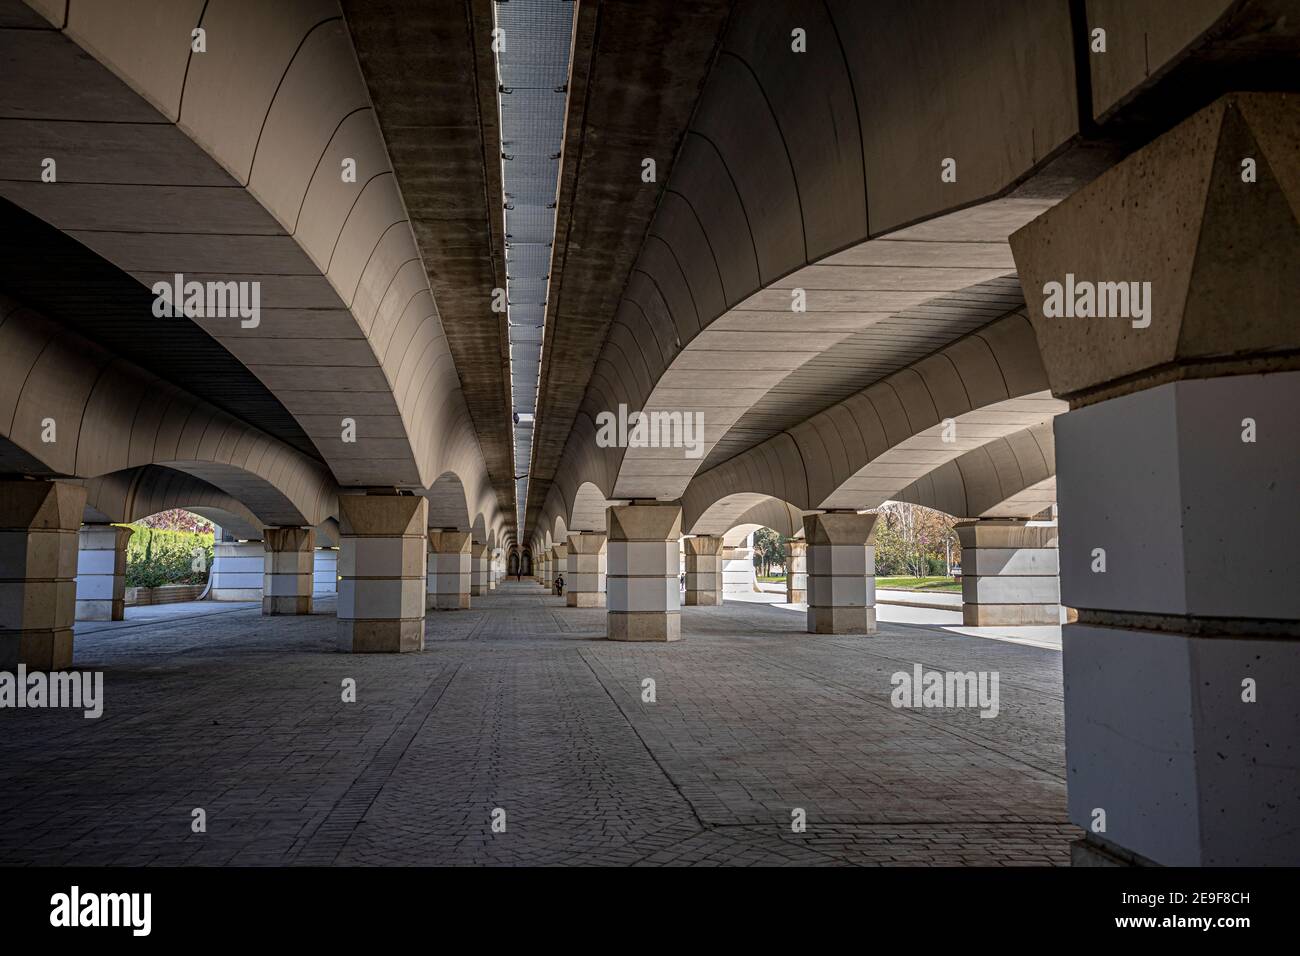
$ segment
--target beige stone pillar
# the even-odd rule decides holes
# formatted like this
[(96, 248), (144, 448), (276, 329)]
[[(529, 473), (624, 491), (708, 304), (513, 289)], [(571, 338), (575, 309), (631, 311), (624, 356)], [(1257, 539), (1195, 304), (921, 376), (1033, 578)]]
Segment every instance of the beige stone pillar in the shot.
[(566, 582), (566, 605), (573, 607), (606, 607), (606, 549), (608, 537), (604, 532), (581, 532), (568, 535)]
[(451, 530), (432, 530), (427, 533), (433, 567), (429, 579), (432, 590), (429, 607), (445, 611), (471, 608), (472, 550), (474, 546), (470, 533)]
[(1289, 93), (1228, 94), (1169, 130), (1012, 235), (1011, 246), (1052, 393), (1071, 404), (1054, 422), (1061, 598), (1079, 618), (1062, 626), (1067, 812), (1084, 837), (1074, 851), (1077, 862), (1116, 859), (1172, 866), (1293, 866), (1300, 857), (1300, 603), (1294, 556), (1300, 525), (1295, 489), (1300, 488), (1300, 321), (1300, 97)]
[(962, 547), (963, 620), (966, 626), (1056, 625), (1062, 623), (1056, 526), (1047, 523), (1016, 519), (981, 519), (957, 524), (955, 528)]
[(611, 506), (607, 511), (607, 636), (613, 640), (636, 641), (674, 641), (680, 639), (679, 544), (682, 514), (679, 503), (648, 502), (643, 504)]
[(339, 649), (354, 652), (407, 652), (423, 650), (426, 577), (426, 548), (427, 500), (421, 496), (390, 494), (339, 495), (340, 525), (339, 591), (337, 612)]
[(541, 585), (549, 591), (553, 585), (553, 574), (552, 559), (550, 549), (545, 549), (540, 553)]
[(266, 562), (264, 543), (260, 540), (227, 542), (217, 541), (214, 545), (214, 559), (211, 574), (210, 600), (231, 602), (262, 601)]
[(723, 537), (702, 535), (684, 538), (686, 562), (685, 605), (718, 606), (723, 603), (723, 577), (722, 556), (724, 549)]
[(315, 557), (315, 529), (296, 527), (269, 527), (264, 530), (264, 568), (262, 610), (263, 615), (308, 615), (312, 613), (313, 580)]
[(874, 567), (874, 546), (871, 539), (877, 515), (851, 512), (830, 512), (804, 516), (804, 529), (807, 546), (808, 574), (808, 592), (807, 629), (809, 633), (833, 633), (876, 634)]
[(64, 670), (72, 666), (79, 533), (87, 496), (84, 487), (49, 480), (0, 480), (0, 669), (12, 671), (21, 663), (31, 670)]
[(119, 621), (124, 619), (125, 580), (127, 561), (127, 544), (133, 532), (133, 528), (107, 524), (88, 524), (80, 528), (76, 583), (76, 620), (97, 621)]
[(488, 581), (490, 548), (485, 544), (473, 543), (471, 547), (471, 596), (481, 596), (487, 594), (490, 589)]
[(724, 545), (720, 556), (722, 573), (723, 592), (753, 594), (757, 589), (757, 578), (753, 560), (752, 535), (733, 547)]
[(804, 603), (807, 598), (807, 542), (803, 539), (790, 539), (785, 542), (787, 553), (787, 566), (786, 591), (787, 603)]

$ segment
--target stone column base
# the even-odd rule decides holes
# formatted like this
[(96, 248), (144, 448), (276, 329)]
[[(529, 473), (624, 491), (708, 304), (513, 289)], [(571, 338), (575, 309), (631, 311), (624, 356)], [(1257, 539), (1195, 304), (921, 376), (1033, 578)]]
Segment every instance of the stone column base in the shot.
[(807, 625), (809, 633), (830, 634), (860, 634), (869, 635), (877, 633), (876, 607), (814, 607), (810, 606), (807, 611)]
[(720, 591), (714, 591), (694, 590), (689, 588), (685, 591), (684, 604), (694, 606), (721, 606), (724, 602), (724, 594)]
[(566, 596), (566, 605), (572, 607), (585, 607), (589, 608), (606, 606), (606, 595), (602, 592), (583, 592), (567, 591)]
[(311, 615), (313, 610), (312, 596), (290, 595), (278, 595), (268, 596), (264, 595), (262, 601), (262, 614), (267, 616), (280, 615)]
[(622, 612), (610, 611), (607, 616), (607, 636), (609, 640), (636, 642), (669, 642), (681, 640), (680, 612)]
[(360, 620), (339, 621), (337, 644), (339, 651), (355, 653), (404, 653), (420, 651), (424, 648), (425, 623), (423, 619), (400, 619)]

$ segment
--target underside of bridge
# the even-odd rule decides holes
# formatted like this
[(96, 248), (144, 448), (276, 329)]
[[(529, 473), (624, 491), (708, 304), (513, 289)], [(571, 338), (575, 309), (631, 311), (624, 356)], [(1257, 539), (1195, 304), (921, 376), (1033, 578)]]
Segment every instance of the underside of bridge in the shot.
[[(196, 668), (253, 667), (240, 651), (266, 640), (269, 665), (333, 681), (341, 666), (399, 709), (392, 739), (436, 733), (468, 744), (392, 758), (361, 751), (349, 779), (379, 795), (364, 820), (342, 796), (261, 855), (96, 854), (62, 842), (58, 862), (741, 862), (882, 862), (876, 827), (951, 826), (931, 846), (985, 844), (1000, 863), (1300, 865), (1300, 601), (1293, 583), (1300, 516), (1300, 0), (427, 0), (0, 0), (0, 672), (106, 671), (110, 709), (118, 671), (124, 710), (160, 720), (175, 701), (145, 701), (129, 660), (177, 669), (176, 692), (210, 703), (168, 641), (196, 649)], [(478, 814), (474, 772), (490, 764), (512, 806), (482, 808), (485, 845), (504, 847), (507, 812), (536, 838), (476, 858), (441, 830), (406, 852), (385, 828), (384, 801), (433, 772), (466, 788), (433, 799), (441, 823)], [(196, 552), (194, 599), (165, 610), (128, 585), (132, 528), (177, 508), (216, 525), (210, 560)], [(959, 577), (947, 602), (876, 587), (888, 537), (937, 512)], [(4, 756), (23, 778), (0, 803), (39, 846), (43, 735), (68, 732), (12, 719)], [(618, 839), (588, 846), (557, 817), (587, 814), (582, 780), (640, 775), (597, 795), (616, 807)], [(825, 741), (881, 720), (915, 752), (944, 755), (893, 769), (878, 727), (841, 753)], [(765, 589), (758, 543), (779, 541), (784, 582)], [(979, 829), (994, 821), (1033, 834), (1023, 855)], [(488, 760), (517, 733), (546, 738), (533, 755)], [(937, 697), (897, 689), (913, 665), (937, 675)], [(553, 692), (561, 697), (524, 719), (501, 700)], [(120, 731), (115, 760), (163, 760)], [(579, 780), (549, 803), (529, 800), (553, 774)], [(833, 854), (803, 840), (820, 824), (843, 829)], [(60, 794), (96, 785), (97, 757), (85, 775), (52, 778)], [(943, 693), (992, 675), (992, 702)], [(630, 727), (651, 759), (612, 757)], [(0, 862), (36, 862), (5, 838)], [(816, 760), (778, 741), (780, 721)], [(736, 754), (711, 734), (734, 721)]]

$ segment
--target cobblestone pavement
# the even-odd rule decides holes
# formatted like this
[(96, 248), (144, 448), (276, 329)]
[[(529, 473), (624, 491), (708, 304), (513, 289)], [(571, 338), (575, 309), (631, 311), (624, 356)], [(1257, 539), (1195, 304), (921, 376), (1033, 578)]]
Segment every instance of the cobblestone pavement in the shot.
[[(313, 617), (263, 618), (253, 604), (78, 627), (76, 666), (105, 672), (105, 716), (87, 721), (80, 711), (0, 710), (0, 864), (909, 864), (1066, 864), (1074, 830), (1066, 824), (1060, 656), (1053, 650), (974, 638), (930, 628), (884, 624), (876, 637), (807, 635), (801, 613), (740, 602), (683, 610), (684, 641), (669, 646), (604, 642), (604, 610), (567, 608), (532, 583), (511, 583), (465, 612), (429, 612), (427, 651), (410, 655), (352, 655), (333, 652), (333, 599), (321, 600)], [(919, 662), (928, 669), (999, 672), (1000, 714), (985, 720), (973, 709), (894, 709), (889, 676)], [(207, 833), (191, 832), (194, 809), (206, 811)], [(356, 680), (356, 703), (341, 701), (344, 679)], [(646, 678), (655, 681), (655, 703), (641, 700)], [(493, 833), (492, 816), (504, 810), (505, 832)], [(795, 811), (806, 813), (806, 831), (793, 832)]]

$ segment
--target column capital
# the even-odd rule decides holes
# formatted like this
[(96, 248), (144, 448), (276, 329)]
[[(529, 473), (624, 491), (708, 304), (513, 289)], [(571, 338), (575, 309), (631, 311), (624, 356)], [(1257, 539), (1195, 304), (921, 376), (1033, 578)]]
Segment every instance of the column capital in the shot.
[(607, 533), (603, 532), (585, 531), (581, 532), (573, 532), (568, 535), (568, 543), (569, 554), (597, 554), (605, 549), (608, 539)]
[[(1181, 379), (1277, 371), (1297, 367), (1300, 327), (1294, 320), (1294, 303), (1300, 299), (1300, 224), (1300, 182), (1295, 157), (1300, 154), (1300, 97), (1293, 93), (1231, 93), (1191, 116), (1010, 236), (1010, 243), (1052, 393), (1079, 405)], [(1253, 160), (1253, 175), (1242, 169), (1245, 160)]]

